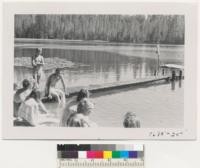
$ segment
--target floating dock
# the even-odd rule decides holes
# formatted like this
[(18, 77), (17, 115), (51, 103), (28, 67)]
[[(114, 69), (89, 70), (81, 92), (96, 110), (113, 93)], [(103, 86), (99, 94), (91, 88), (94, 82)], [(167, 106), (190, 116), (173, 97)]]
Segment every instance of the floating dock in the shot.
[[(86, 88), (92, 93), (95, 93), (107, 91), (118, 89), (120, 89), (137, 86), (144, 86), (148, 84), (152, 84), (159, 81), (171, 81), (180, 80), (184, 79), (183, 70), (184, 72), (184, 67), (180, 65), (172, 64), (166, 64), (159, 67), (162, 69), (162, 76), (161, 74), (159, 75), (147, 77), (146, 78), (134, 79), (133, 81), (119, 82), (109, 83), (97, 85), (91, 85)], [(71, 96), (76, 95), (79, 91), (79, 90), (83, 88), (80, 87), (75, 89), (71, 89), (70, 88), (71, 92), (69, 92), (69, 96)], [(166, 74), (164, 70), (168, 68), (171, 72)], [(177, 74), (178, 72), (178, 76)]]
[[(69, 95), (66, 95), (66, 98), (69, 97), (79, 94), (77, 93), (83, 88), (88, 89), (90, 93), (101, 93), (110, 91), (115, 90), (123, 89), (133, 87), (143, 87), (147, 85), (154, 84), (157, 82), (162, 81), (172, 81), (185, 79), (184, 78), (183, 72), (184, 70), (183, 66), (172, 64), (166, 64), (159, 67), (162, 69), (162, 75), (157, 75), (149, 77), (137, 79), (132, 80), (134, 81), (118, 82), (95, 85), (90, 85), (86, 87), (84, 86), (68, 88), (69, 92)], [(45, 102), (53, 101), (55, 100), (50, 100), (46, 97), (44, 97), (43, 100)], [(169, 69), (171, 72), (172, 73), (165, 74), (165, 69)], [(178, 76), (177, 74), (176, 70), (177, 72), (178, 70)]]
[[(107, 91), (118, 89), (121, 89), (135, 86), (139, 86), (149, 84), (160, 81), (169, 81), (170, 79), (170, 77), (168, 76), (164, 76), (160, 77), (154, 77), (139, 79), (133, 80), (135, 81), (118, 82), (110, 83), (99, 85), (91, 85), (87, 87), (86, 87), (91, 93), (95, 93)], [(71, 96), (75, 95), (79, 92), (81, 88), (74, 88), (70, 93), (69, 91), (69, 96)]]
[[(134, 81), (119, 82), (109, 83), (97, 85), (93, 85), (76, 87), (68, 88), (69, 94), (70, 95), (66, 95), (66, 99), (67, 98), (77, 95), (79, 91), (83, 88), (88, 89), (90, 93), (94, 94), (97, 93), (107, 92), (109, 91), (122, 89), (134, 87), (134, 86), (137, 87), (154, 84), (155, 83), (160, 81), (161, 82), (170, 81), (171, 79), (171, 77), (167, 76), (153, 76), (153, 77), (138, 79), (132, 80)], [(54, 101), (56, 100), (52, 99), (51, 100), (46, 97), (45, 97), (41, 100), (44, 102), (49, 102)]]

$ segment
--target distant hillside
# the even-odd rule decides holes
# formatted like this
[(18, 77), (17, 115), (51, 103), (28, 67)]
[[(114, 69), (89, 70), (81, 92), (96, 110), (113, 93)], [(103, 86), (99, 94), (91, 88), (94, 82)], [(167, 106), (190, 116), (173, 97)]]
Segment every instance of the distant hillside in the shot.
[(15, 38), (27, 38), (50, 39), (56, 39), (79, 40), (102, 40), (112, 42), (121, 42), (144, 43), (154, 43), (160, 40), (160, 43), (171, 44), (184, 44), (184, 39), (185, 23), (183, 15), (137, 15), (129, 16), (131, 15), (15, 15)]

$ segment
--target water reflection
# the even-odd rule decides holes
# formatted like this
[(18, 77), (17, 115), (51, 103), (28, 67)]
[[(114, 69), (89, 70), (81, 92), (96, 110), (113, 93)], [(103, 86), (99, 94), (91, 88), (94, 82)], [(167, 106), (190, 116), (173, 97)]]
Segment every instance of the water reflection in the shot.
[(171, 81), (171, 90), (174, 91), (175, 90), (175, 86), (176, 82), (175, 81)]
[(182, 80), (179, 80), (179, 88), (183, 87), (182, 86)]
[[(148, 47), (142, 46), (139, 48), (138, 46), (136, 50), (132, 50), (132, 46), (126, 46), (124, 49), (124, 46), (112, 46), (112, 52), (109, 50), (103, 49), (98, 46), (93, 46), (97, 50), (86, 50), (88, 46), (84, 46), (86, 49), (72, 49), (44, 48), (43, 53), (44, 58), (58, 57), (70, 61), (74, 63), (80, 63), (89, 66), (83, 66), (76, 69), (68, 69), (63, 71), (65, 82), (69, 87), (84, 86), (107, 83), (113, 82), (134, 80), (138, 78), (145, 78), (151, 76), (153, 76), (156, 69), (157, 63), (156, 55), (152, 48), (151, 51)], [(179, 58), (183, 54), (183, 50), (180, 50), (180, 46), (176, 51), (173, 46), (172, 48), (166, 47), (162, 52), (161, 63), (173, 63), (182, 64), (183, 60)], [(32, 76), (32, 73), (30, 69), (15, 67), (15, 82), (19, 83), (21, 81), (25, 78)], [(35, 54), (35, 48), (21, 48), (15, 47), (15, 57), (30, 57)], [(45, 71), (44, 79), (48, 77), (53, 70), (49, 71)], [(166, 51), (169, 51), (170, 55), (167, 59), (168, 54)], [(124, 51), (124, 54), (121, 53)], [(141, 54), (143, 55), (141, 58)]]
[[(172, 91), (176, 90), (176, 87), (178, 88), (182, 88), (182, 84), (183, 80), (181, 79), (177, 79), (179, 80), (175, 80), (170, 82), (171, 84), (171, 89)], [(176, 85), (177, 85), (178, 86), (176, 86)]]

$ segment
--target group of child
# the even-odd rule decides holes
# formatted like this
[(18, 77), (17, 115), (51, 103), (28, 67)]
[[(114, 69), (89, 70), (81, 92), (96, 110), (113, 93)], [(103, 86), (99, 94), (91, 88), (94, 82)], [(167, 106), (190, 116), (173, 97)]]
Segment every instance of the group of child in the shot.
[[(32, 56), (33, 76), (34, 82), (24, 79), (22, 83), (22, 88), (17, 89), (15, 84), (14, 86), (16, 90), (14, 94), (14, 118), (15, 116), (14, 125), (17, 126), (36, 126), (40, 125), (41, 119), (44, 119), (44, 116), (51, 115), (41, 100), (41, 91), (37, 88), (40, 84), (41, 73), (43, 73), (44, 59), (42, 55), (42, 49), (37, 49), (37, 53), (33, 58)], [(94, 108), (94, 104), (90, 100), (89, 95), (89, 91), (85, 89), (81, 89), (76, 97), (72, 97), (67, 103), (65, 98), (66, 94), (66, 89), (63, 78), (60, 73), (60, 69), (58, 67), (54, 73), (49, 76), (47, 80), (45, 90), (45, 94), (46, 98), (50, 99), (55, 98), (58, 103), (62, 108), (62, 113), (61, 118), (59, 122), (59, 126), (64, 127), (97, 127), (97, 124), (93, 122), (88, 118)], [(127, 112), (124, 118), (123, 126), (126, 128), (140, 128), (140, 123), (135, 114), (131, 112)], [(57, 81), (61, 81), (64, 91), (56, 88)], [(48, 120), (52, 117), (46, 117)]]

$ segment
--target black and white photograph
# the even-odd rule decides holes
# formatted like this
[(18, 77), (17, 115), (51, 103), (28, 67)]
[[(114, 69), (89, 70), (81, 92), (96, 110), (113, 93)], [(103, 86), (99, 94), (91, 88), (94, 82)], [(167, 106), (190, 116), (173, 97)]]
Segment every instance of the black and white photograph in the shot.
[(184, 52), (185, 22), (184, 15), (39, 15), (15, 15), (14, 82), (14, 126), (36, 126), (40, 125), (49, 126), (80, 127), (114, 127), (137, 128), (144, 127), (166, 128), (170, 127), (179, 128), (183, 127), (184, 79)]
[[(184, 130), (187, 126), (186, 121), (193, 122), (187, 116), (193, 117), (194, 111), (190, 115), (188, 111), (188, 104), (186, 108), (186, 94), (189, 88), (188, 80), (192, 83), (195, 79), (191, 79), (192, 73), (190, 77), (187, 72), (191, 72), (187, 65), (188, 57), (195, 62), (195, 55), (188, 55), (188, 51), (192, 50), (188, 43), (191, 40), (187, 31), (188, 19), (193, 17), (187, 13), (175, 12), (153, 12), (128, 13), (120, 12), (112, 13), (106, 12), (104, 13), (100, 12), (80, 13), (72, 12), (46, 13), (48, 12), (13, 12), (12, 43), (13, 52), (11, 69), (13, 73), (12, 86), (12, 112), (8, 117), (12, 118), (12, 125), (15, 129), (22, 128), (55, 129), (63, 129), (67, 130), (73, 128), (82, 130), (86, 129), (113, 128), (128, 131), (137, 131), (148, 129), (148, 137), (166, 136), (179, 138), (184, 135)], [(176, 130), (180, 130), (177, 132), (167, 132), (167, 129)], [(151, 131), (158, 128), (158, 132)]]

